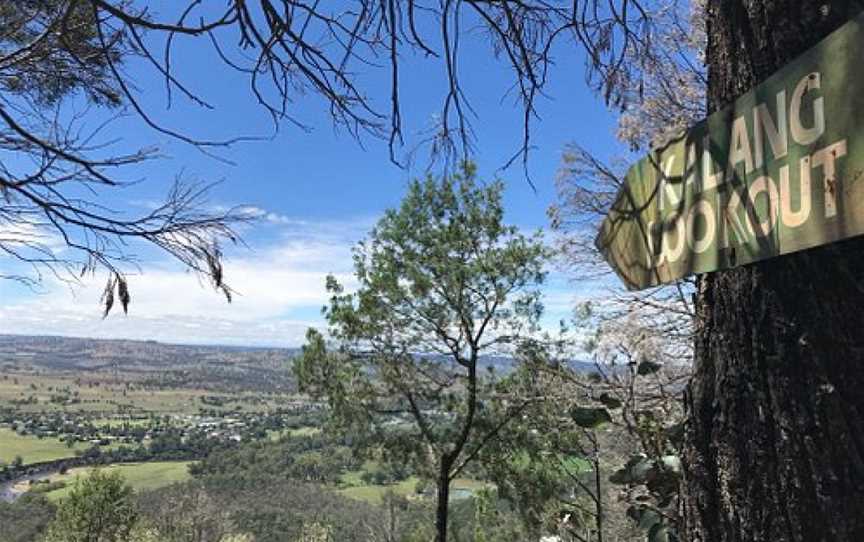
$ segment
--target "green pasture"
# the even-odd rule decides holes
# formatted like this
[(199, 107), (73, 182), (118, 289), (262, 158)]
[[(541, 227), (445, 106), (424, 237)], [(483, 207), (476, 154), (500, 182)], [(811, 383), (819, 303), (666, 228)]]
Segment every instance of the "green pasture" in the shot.
[[(402, 496), (409, 496), (416, 495), (416, 490), (419, 479), (413, 476), (396, 483), (383, 485), (373, 484), (364, 484), (361, 478), (363, 470), (347, 472), (342, 477), (342, 488), (337, 491), (347, 497), (379, 505), (383, 500), (384, 496), (389, 492)], [(490, 486), (485, 482), (468, 479), (458, 478), (451, 483), (451, 495), (455, 496), (463, 492), (472, 492)]]
[(46, 493), (47, 497), (52, 500), (56, 500), (65, 497), (69, 492), (76, 476), (86, 475), (96, 468), (100, 468), (103, 472), (117, 472), (121, 474), (128, 484), (137, 491), (156, 489), (187, 480), (191, 477), (188, 471), (188, 465), (192, 462), (184, 461), (165, 461), (159, 462), (113, 464), (108, 466), (94, 467), (86, 467), (71, 469), (65, 474), (51, 477), (50, 482), (66, 481), (65, 487)]
[(56, 438), (46, 437), (41, 439), (31, 435), (23, 436), (17, 434), (14, 430), (4, 427), (0, 427), (0, 462), (11, 463), (16, 456), (20, 456), (25, 464), (49, 461), (75, 456), (75, 450), (84, 450), (90, 446), (85, 443), (77, 443), (71, 448)]

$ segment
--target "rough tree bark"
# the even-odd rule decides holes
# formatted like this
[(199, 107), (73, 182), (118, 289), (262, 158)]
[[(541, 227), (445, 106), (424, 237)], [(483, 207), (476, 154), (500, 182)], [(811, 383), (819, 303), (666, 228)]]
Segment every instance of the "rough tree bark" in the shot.
[[(709, 542), (864, 541), (864, 240), (858, 239), (702, 277), (697, 295), (700, 320), (696, 343), (697, 370), (685, 396), (688, 414), (685, 438), (684, 540)], [(854, 16), (864, 7), (854, 0), (713, 0), (708, 11), (709, 110), (726, 105)]]

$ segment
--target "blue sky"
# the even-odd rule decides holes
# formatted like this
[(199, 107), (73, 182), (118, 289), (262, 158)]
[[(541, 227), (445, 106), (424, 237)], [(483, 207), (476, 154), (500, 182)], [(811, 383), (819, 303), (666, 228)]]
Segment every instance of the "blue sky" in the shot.
[[(140, 258), (142, 271), (130, 278), (133, 300), (128, 317), (119, 312), (102, 321), (98, 302), (101, 279), (70, 287), (46, 276), (37, 293), (10, 282), (0, 282), (0, 332), (162, 340), (172, 342), (297, 346), (307, 326), (321, 324), (320, 308), (325, 299), (323, 279), (330, 272), (350, 283), (350, 247), (364, 236), (384, 210), (397, 204), (409, 179), (424, 174), (421, 167), (401, 169), (390, 163), (385, 142), (365, 138), (361, 145), (348, 134), (335, 132), (321, 100), (311, 96), (298, 98), (291, 111), (315, 130), (308, 134), (287, 124), (270, 140), (241, 144), (219, 153), (237, 165), (226, 165), (186, 144), (158, 134), (132, 116), (115, 121), (102, 136), (106, 139), (118, 138), (117, 150), (157, 144), (165, 158), (139, 167), (131, 176), (142, 181), (131, 188), (100, 194), (101, 201), (129, 212), (141, 212), (160, 198), (177, 174), (204, 182), (221, 180), (209, 199), (214, 207), (246, 205), (260, 209), (265, 219), (242, 231), (248, 247), (229, 251), (225, 274), (240, 294), (231, 305), (181, 267), (146, 246), (129, 247)], [(507, 181), (506, 198), (507, 220), (527, 230), (547, 227), (546, 209), (554, 199), (554, 181), (564, 145), (574, 141), (606, 157), (617, 152), (614, 117), (585, 85), (582, 53), (571, 47), (558, 52), (557, 65), (533, 128), (530, 172), (537, 191), (532, 190), (518, 165), (497, 175)], [(251, 100), (246, 81), (221, 67), (206, 47), (182, 44), (174, 61), (182, 80), (216, 106), (216, 111), (205, 111), (176, 96), (171, 110), (166, 109), (164, 81), (142, 63), (132, 63), (126, 69), (135, 81), (143, 105), (163, 124), (191, 135), (211, 138), (270, 133), (272, 127), (265, 112)], [(464, 41), (461, 71), (465, 89), (478, 116), (474, 121), (477, 138), (477, 161), (481, 178), (491, 178), (520, 145), (521, 111), (504, 93), (513, 82), (505, 64), (492, 61), (489, 46), (480, 39)], [(401, 80), (407, 150), (420, 140), (419, 131), (429, 125), (446, 92), (439, 65), (407, 56)], [(549, 323), (567, 316), (570, 305), (588, 293), (554, 271), (546, 288)], [(369, 95), (387, 98), (388, 73), (371, 69), (361, 75)], [(0, 266), (13, 267), (9, 260), (0, 260)], [(422, 148), (417, 163), (425, 166)]]

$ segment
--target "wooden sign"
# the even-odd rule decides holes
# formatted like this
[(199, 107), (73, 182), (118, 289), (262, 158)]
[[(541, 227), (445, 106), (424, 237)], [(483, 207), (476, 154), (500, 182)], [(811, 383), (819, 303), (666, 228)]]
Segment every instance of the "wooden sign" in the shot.
[(864, 15), (857, 17), (739, 99), (643, 158), (629, 170), (624, 184), (602, 226), (595, 243), (629, 288), (640, 289), (670, 282), (695, 273), (704, 273), (734, 267), (864, 234), (864, 19)]

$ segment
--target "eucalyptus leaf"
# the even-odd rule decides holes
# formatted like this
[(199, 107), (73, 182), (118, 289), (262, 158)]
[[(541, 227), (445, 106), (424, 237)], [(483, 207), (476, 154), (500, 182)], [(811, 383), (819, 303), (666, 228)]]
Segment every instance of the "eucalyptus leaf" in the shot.
[(649, 477), (653, 467), (653, 462), (646, 458), (638, 462), (628, 468), (628, 472), (630, 479), (630, 483), (634, 483), (638, 484), (645, 483)]
[(631, 506), (627, 512), (628, 516), (636, 522), (639, 528), (649, 532), (656, 526), (662, 522), (662, 516), (654, 510), (644, 506)]
[(643, 455), (632, 456), (625, 466), (614, 473), (609, 478), (609, 482), (620, 485), (627, 484), (641, 484), (647, 481), (653, 467), (653, 462)]
[(628, 484), (630, 479), (626, 467), (618, 470), (609, 476), (609, 481), (614, 484), (623, 485)]
[(595, 428), (612, 421), (611, 415), (606, 408), (584, 407), (575, 407), (570, 413), (573, 420), (578, 426), (591, 429)]
[(605, 392), (596, 399), (601, 403), (608, 408), (613, 409), (617, 409), (621, 407), (623, 402), (611, 394), (607, 392)]
[(650, 528), (646, 542), (671, 542), (675, 539), (671, 534), (670, 529), (665, 525), (661, 523), (657, 523)]

